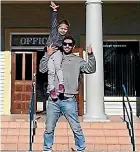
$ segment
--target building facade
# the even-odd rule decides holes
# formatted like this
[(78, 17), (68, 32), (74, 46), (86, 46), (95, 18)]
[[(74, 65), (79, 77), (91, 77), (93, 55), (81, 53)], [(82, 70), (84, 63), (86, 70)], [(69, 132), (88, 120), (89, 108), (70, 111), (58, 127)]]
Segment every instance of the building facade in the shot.
[[(71, 34), (76, 40), (76, 47), (85, 49), (87, 44), (85, 42), (93, 44), (97, 50), (99, 49), (96, 45), (103, 47), (101, 54), (95, 52), (99, 65), (101, 64), (105, 72), (100, 74), (103, 75), (104, 83), (100, 84), (96, 84), (92, 81), (97, 76), (85, 77), (84, 80), (84, 112), (86, 112), (87, 105), (91, 105), (92, 103), (88, 101), (88, 96), (89, 97), (95, 100), (90, 94), (90, 92), (94, 94), (96, 86), (91, 85), (94, 84), (100, 86), (99, 90), (105, 90), (99, 96), (104, 96), (104, 103), (100, 102), (95, 103), (100, 107), (104, 104), (103, 108), (106, 114), (122, 114), (122, 97), (121, 84), (123, 83), (126, 85), (129, 97), (135, 114), (139, 112), (140, 83), (139, 78), (140, 74), (139, 70), (140, 36), (140, 1), (126, 1), (104, 0), (102, 4), (99, 0), (95, 1), (72, 1), (64, 1), (58, 2), (60, 6), (59, 11), (59, 18), (69, 20), (71, 25)], [(36, 109), (42, 108), (45, 98), (44, 91), (46, 86), (42, 80), (46, 80), (46, 75), (41, 75), (38, 70), (39, 60), (45, 54), (41, 51), (46, 41), (49, 34), (51, 17), (51, 11), (48, 1), (35, 1), (31, 3), (30, 1), (22, 1), (2, 1), (1, 10), (2, 10), (1, 15), (1, 42), (0, 67), (1, 71), (0, 80), (0, 96), (1, 114), (21, 113), (28, 113), (28, 110), (30, 98), (32, 79), (35, 72), (36, 74)], [(103, 28), (98, 30), (98, 23)], [(86, 59), (85, 51), (83, 53)], [(103, 54), (103, 64), (102, 61), (102, 56)], [(96, 42), (96, 36), (98, 40)], [(97, 81), (100, 81), (99, 77)], [(102, 42), (102, 37), (103, 39), (103, 45)]]

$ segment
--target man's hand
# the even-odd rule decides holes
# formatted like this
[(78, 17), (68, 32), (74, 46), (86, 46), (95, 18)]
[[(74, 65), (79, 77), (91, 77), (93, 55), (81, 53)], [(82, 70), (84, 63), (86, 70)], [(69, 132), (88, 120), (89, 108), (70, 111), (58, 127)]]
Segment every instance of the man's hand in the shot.
[(89, 55), (90, 54), (93, 53), (92, 49), (91, 44), (87, 47), (87, 51)]
[(51, 1), (51, 5), (49, 6), (54, 10), (52, 11), (57, 11), (57, 9), (59, 6), (60, 5), (56, 5), (53, 1)]
[(47, 46), (47, 50), (46, 54), (50, 56), (51, 55), (54, 53), (57, 48), (58, 47), (52, 46), (54, 44), (49, 45), (51, 46)]

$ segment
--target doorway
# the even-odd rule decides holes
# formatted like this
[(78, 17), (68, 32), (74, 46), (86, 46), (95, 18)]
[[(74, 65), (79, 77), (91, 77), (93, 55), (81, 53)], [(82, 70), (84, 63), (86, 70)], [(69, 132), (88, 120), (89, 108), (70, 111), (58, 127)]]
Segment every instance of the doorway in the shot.
[[(25, 51), (27, 52), (20, 51), (20, 52), (16, 50), (12, 50), (12, 71), (11, 69), (12, 79), (11, 96), (12, 96), (11, 111), (12, 114), (25, 114), (29, 113), (29, 108), (31, 93), (32, 84), (33, 76), (36, 72), (36, 52), (28, 52), (31, 50)], [(37, 105), (35, 104), (34, 104), (35, 106)], [(36, 100), (35, 101), (36, 103)], [(36, 107), (35, 108), (36, 110)]]
[(40, 105), (37, 112), (40, 113), (44, 112), (43, 113), (46, 111), (46, 107), (47, 93), (48, 77), (47, 71), (46, 73), (42, 73), (39, 71), (39, 67), (40, 61), (44, 55), (44, 52), (42, 51), (37, 51), (37, 65), (36, 80), (36, 95), (37, 105)]

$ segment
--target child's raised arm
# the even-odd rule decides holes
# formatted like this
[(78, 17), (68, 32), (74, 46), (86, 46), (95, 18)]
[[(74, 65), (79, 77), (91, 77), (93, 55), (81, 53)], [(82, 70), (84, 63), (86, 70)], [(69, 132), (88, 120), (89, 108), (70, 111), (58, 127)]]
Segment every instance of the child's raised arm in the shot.
[(50, 6), (53, 10), (52, 15), (51, 27), (51, 31), (52, 30), (57, 27), (57, 21), (58, 23), (57, 14), (57, 9), (59, 6), (60, 5), (56, 5), (52, 0)]

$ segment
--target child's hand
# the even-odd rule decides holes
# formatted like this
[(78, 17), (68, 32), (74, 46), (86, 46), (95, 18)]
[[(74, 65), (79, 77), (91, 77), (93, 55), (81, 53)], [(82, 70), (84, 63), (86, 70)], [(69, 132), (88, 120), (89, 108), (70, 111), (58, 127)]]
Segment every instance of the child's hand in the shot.
[(52, 44), (49, 46), (47, 46), (47, 52), (46, 52), (48, 56), (49, 54), (49, 56), (53, 54), (57, 48), (55, 46), (51, 46), (54, 45)]
[(87, 52), (90, 54), (93, 52), (92, 49), (91, 43), (87, 48)]
[(60, 5), (56, 5), (53, 1), (51, 1), (51, 5), (49, 6), (54, 10), (52, 11), (57, 11), (57, 9), (59, 6)]

